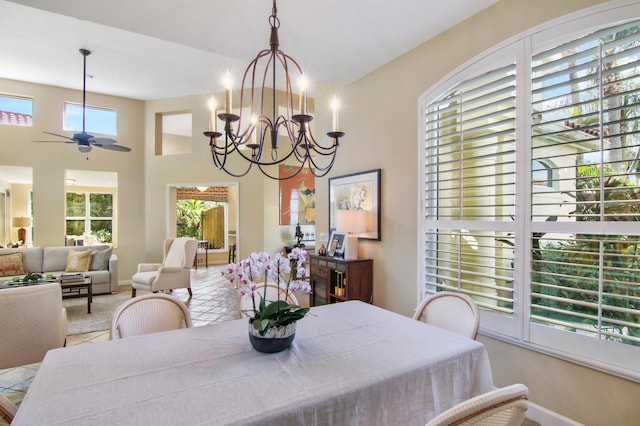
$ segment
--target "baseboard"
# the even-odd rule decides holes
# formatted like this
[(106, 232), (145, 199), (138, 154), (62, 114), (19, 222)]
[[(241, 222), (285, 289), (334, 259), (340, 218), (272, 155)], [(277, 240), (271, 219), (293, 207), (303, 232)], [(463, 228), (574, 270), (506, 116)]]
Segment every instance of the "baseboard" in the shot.
[(584, 426), (583, 424), (561, 415), (555, 412), (533, 403), (529, 401), (529, 406), (526, 417), (530, 420), (534, 421), (542, 425), (567, 426)]

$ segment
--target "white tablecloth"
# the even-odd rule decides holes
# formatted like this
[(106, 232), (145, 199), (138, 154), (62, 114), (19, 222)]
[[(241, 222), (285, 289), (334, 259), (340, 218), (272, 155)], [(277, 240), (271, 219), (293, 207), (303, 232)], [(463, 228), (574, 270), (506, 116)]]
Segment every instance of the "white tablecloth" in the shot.
[(346, 302), (312, 308), (312, 314), (298, 322), (295, 340), (290, 350), (275, 354), (262, 354), (253, 350), (248, 340), (246, 319), (107, 342), (81, 345), (50, 351), (45, 358), (18, 412), (13, 425), (194, 425), (419, 425), (456, 403), (492, 389), (492, 379), (488, 357), (483, 345), (400, 315), (360, 302)]

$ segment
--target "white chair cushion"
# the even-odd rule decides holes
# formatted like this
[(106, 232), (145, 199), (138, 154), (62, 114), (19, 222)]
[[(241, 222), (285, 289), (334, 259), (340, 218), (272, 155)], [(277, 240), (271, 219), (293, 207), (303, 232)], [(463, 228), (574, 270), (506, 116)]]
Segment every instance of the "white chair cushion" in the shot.
[(158, 275), (158, 271), (149, 271), (147, 272), (143, 272), (137, 273), (133, 275), (132, 279), (135, 283), (151, 287), (152, 283), (157, 279)]
[(185, 257), (185, 249), (186, 241), (192, 238), (181, 237), (173, 240), (165, 259), (164, 266), (175, 267), (184, 267)]

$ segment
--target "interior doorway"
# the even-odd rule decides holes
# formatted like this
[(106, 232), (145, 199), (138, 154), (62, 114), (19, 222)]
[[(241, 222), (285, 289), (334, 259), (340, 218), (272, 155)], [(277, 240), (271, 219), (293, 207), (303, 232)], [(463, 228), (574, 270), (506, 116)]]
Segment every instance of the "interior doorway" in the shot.
[(169, 186), (169, 219), (170, 235), (193, 237), (199, 241), (199, 250), (197, 255), (196, 264), (225, 264), (229, 262), (229, 252), (237, 248), (238, 222), (238, 182), (230, 183), (178, 184)]

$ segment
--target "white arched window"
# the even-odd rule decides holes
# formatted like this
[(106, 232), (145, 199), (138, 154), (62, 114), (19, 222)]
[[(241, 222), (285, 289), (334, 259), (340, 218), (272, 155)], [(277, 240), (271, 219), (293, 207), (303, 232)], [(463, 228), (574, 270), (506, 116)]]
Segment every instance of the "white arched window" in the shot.
[(522, 36), (473, 61), (427, 92), (422, 99), (423, 134), (421, 225), (423, 243), (421, 295), (445, 290), (462, 292), (474, 297), (481, 310), (481, 332), (640, 380), (640, 254), (640, 19), (640, 6), (628, 2), (589, 11)]

